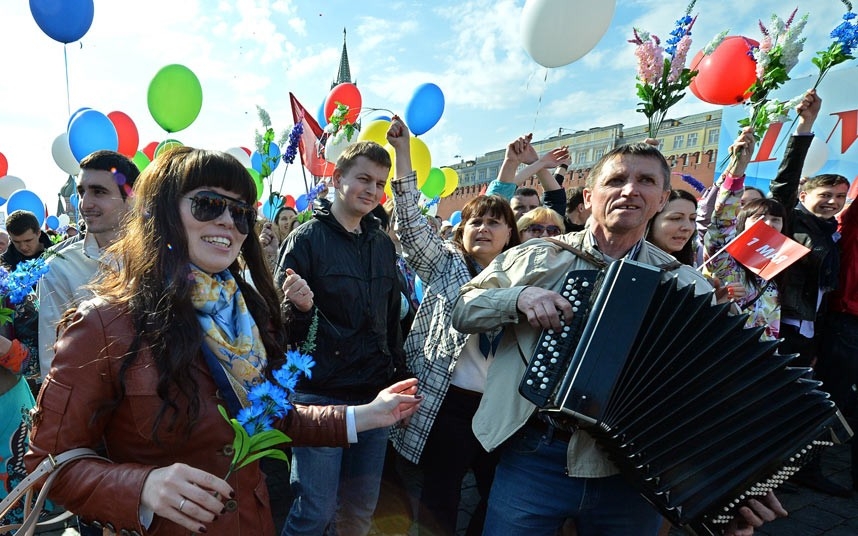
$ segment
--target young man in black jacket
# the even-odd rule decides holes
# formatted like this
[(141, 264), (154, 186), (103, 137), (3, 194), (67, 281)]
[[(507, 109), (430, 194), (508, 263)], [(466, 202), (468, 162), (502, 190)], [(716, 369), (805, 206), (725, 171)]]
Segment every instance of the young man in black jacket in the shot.
[[(406, 374), (400, 327), (400, 293), (394, 245), (371, 212), (381, 201), (392, 161), (384, 148), (374, 142), (359, 142), (348, 147), (340, 157), (333, 175), (334, 199), (329, 209), (317, 204), (313, 219), (293, 231), (282, 246), (275, 279), (279, 287), (293, 272), (307, 280), (312, 308), (287, 302), (284, 313), (290, 316), (290, 337), (295, 344), (306, 339), (313, 316), (318, 320), (313, 356), (316, 363), (311, 376), (299, 382), (292, 402), (304, 404), (359, 404), (372, 400), (380, 389)], [(386, 428), (358, 434), (358, 442), (349, 448), (293, 448), (291, 480), (295, 499), (282, 532), (283, 536), (324, 534), (330, 525), (334, 533), (364, 535), (369, 529), (378, 494), (388, 435)]]

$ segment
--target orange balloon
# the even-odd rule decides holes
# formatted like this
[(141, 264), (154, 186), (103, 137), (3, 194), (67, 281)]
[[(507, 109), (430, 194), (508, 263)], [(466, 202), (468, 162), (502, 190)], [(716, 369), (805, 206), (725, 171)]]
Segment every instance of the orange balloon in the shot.
[(727, 36), (709, 56), (703, 56), (702, 51), (695, 56), (690, 64), (692, 69), (696, 68), (698, 72), (690, 86), (692, 93), (704, 102), (721, 105), (733, 105), (746, 101), (751, 95), (749, 90), (756, 80), (756, 61), (749, 55), (753, 47), (759, 46), (758, 41), (742, 36)]
[(0, 177), (2, 177), (6, 175), (8, 171), (8, 162), (4, 154), (0, 152)]

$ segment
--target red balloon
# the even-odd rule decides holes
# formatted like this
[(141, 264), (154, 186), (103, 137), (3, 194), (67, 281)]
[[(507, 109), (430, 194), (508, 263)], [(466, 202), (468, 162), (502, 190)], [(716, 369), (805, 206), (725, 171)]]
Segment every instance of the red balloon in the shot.
[(141, 150), (150, 160), (150, 161), (154, 159), (154, 155), (155, 151), (159, 144), (158, 142), (153, 141), (148, 144)]
[(0, 155), (0, 177), (7, 175), (8, 169), (8, 162), (5, 156), (1, 152)]
[(126, 113), (119, 111), (114, 111), (107, 114), (107, 116), (113, 124), (116, 130), (118, 138), (118, 152), (131, 158), (136, 154), (139, 143), (139, 136), (137, 128), (132, 119)]
[(354, 84), (348, 83), (341, 83), (332, 89), (325, 102), (324, 111), (325, 109), (325, 117), (328, 121), (339, 103), (349, 106), (349, 110), (344, 123), (356, 123), (362, 104), (362, 98), (358, 89)]
[(292, 196), (287, 194), (284, 199), (284, 205), (292, 208), (295, 209), (295, 198)]
[(721, 105), (732, 105), (744, 102), (751, 96), (749, 90), (756, 80), (756, 63), (750, 53), (753, 48), (760, 45), (756, 40), (741, 36), (728, 36), (709, 56), (703, 56), (702, 51), (695, 56), (690, 65), (692, 69), (696, 66), (698, 72), (690, 86), (692, 93), (704, 102)]

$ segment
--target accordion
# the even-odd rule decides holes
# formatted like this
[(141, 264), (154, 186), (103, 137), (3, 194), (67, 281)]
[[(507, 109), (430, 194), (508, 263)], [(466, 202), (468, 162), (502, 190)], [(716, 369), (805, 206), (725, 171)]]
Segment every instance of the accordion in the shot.
[(712, 292), (695, 296), (693, 284), (678, 289), (676, 277), (663, 282), (662, 270), (630, 260), (614, 261), (605, 271), (587, 270), (569, 272), (561, 292), (573, 305), (574, 316), (562, 331), (544, 330), (519, 386), (519, 392), (556, 422), (570, 420), (593, 437), (632, 485), (673, 524), (692, 534), (720, 534), (745, 500), (775, 489), (820, 451), (822, 446), (846, 440), (853, 434), (828, 394), (818, 389), (821, 384), (808, 378), (810, 369), (788, 366), (794, 356), (776, 354), (777, 341), (759, 341), (763, 328), (745, 329), (746, 315), (729, 315), (729, 305), (712, 305)]

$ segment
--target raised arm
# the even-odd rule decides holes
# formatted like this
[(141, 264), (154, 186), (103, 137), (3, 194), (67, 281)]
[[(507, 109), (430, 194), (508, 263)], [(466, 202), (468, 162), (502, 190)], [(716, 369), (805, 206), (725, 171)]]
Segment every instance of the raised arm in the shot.
[(796, 108), (798, 116), (797, 126), (795, 134), (790, 136), (785, 152), (776, 176), (771, 182), (770, 187), (772, 198), (783, 204), (789, 211), (796, 206), (798, 199), (798, 194), (802, 168), (813, 137), (812, 128), (820, 110), (822, 101), (812, 88), (805, 95), (803, 99)]
[(534, 150), (532, 160), (525, 160), (525, 153), (529, 147), (532, 151), (530, 144), (533, 135), (529, 133), (516, 139), (508, 144), (500, 171), (497, 179), (491, 181), (486, 191), (486, 195), (498, 195), (508, 200), (510, 200), (520, 183), (516, 183), (516, 173), (520, 164), (532, 164), (537, 158)]

